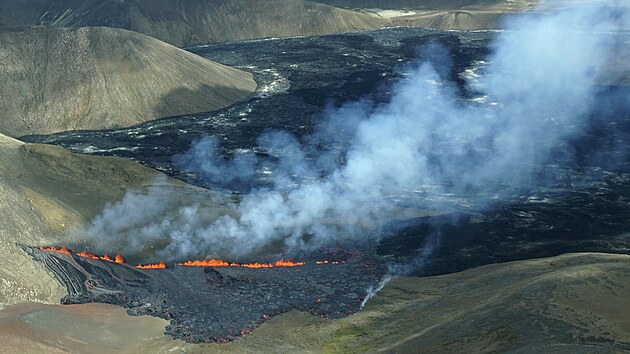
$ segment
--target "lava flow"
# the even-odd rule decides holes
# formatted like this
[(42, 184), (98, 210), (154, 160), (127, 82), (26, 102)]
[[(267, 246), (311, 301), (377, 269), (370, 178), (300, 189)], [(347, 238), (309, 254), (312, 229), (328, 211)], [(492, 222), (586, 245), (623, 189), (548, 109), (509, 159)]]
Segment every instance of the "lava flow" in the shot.
[(318, 265), (322, 265), (329, 264), (337, 265), (343, 263), (345, 263), (345, 261), (332, 261), (324, 260), (322, 261), (318, 261), (314, 262)]
[(278, 260), (272, 263), (261, 263), (257, 262), (251, 263), (243, 263), (229, 262), (222, 260), (210, 259), (205, 260), (195, 260), (193, 261), (189, 260), (185, 262), (178, 263), (177, 265), (183, 266), (194, 267), (240, 267), (256, 269), (261, 268), (288, 267), (302, 266), (306, 264), (305, 262), (294, 262), (290, 260), (283, 260), (285, 259)]
[[(226, 262), (228, 261), (213, 259), (207, 259), (203, 260), (190, 260), (183, 262), (177, 263), (178, 266), (195, 267), (240, 267), (254, 269), (281, 267), (296, 267), (305, 265), (307, 262), (295, 262), (291, 260), (280, 259), (273, 262), (263, 263), (256, 262), (250, 263)], [(68, 255), (75, 255), (82, 258), (100, 260), (121, 264), (125, 264), (125, 260), (120, 254), (116, 254), (114, 258), (107, 255), (98, 255), (87, 251), (75, 252), (66, 247), (52, 246), (41, 246), (38, 248), (42, 251), (55, 252)], [(164, 269), (168, 267), (162, 260), (161, 263), (138, 265), (134, 268), (143, 269)], [(340, 264), (346, 261), (331, 261), (325, 260), (323, 261), (317, 261), (314, 263), (318, 265), (331, 264)]]
[(162, 261), (159, 263), (153, 264), (137, 265), (136, 268), (141, 269), (163, 269), (167, 268), (166, 264)]
[(97, 255), (93, 253), (85, 251), (81, 251), (83, 252), (77, 252), (76, 255), (83, 258), (88, 258), (102, 260), (116, 263), (120, 264), (124, 264), (125, 262), (124, 258), (119, 254), (116, 254), (115, 258), (112, 258), (108, 255), (102, 255), (104, 256)]
[(294, 262), (290, 260), (286, 260), (282, 259), (277, 261), (274, 263), (274, 266), (281, 267), (289, 267), (300, 266), (305, 265), (305, 262)]
[(304, 262), (287, 259), (267, 260), (252, 263), (236, 262), (215, 259), (193, 260), (177, 264), (157, 260), (153, 263), (116, 264), (108, 257), (88, 252), (74, 252), (66, 247), (36, 247), (22, 246), (33, 258), (39, 261), (65, 285), (69, 294), (62, 299), (62, 304), (105, 303), (124, 306), (130, 315), (151, 315), (167, 320), (166, 333), (174, 338), (193, 343), (223, 342), (231, 341), (256, 329), (259, 325), (275, 316), (297, 309), (315, 315), (333, 318), (341, 318), (358, 312), (370, 286), (378, 283), (386, 270), (382, 261), (368, 254), (338, 251), (333, 254), (322, 251), (320, 257)]
[(70, 255), (74, 254), (82, 258), (87, 258), (106, 261), (120, 264), (124, 264), (125, 262), (124, 258), (120, 254), (116, 254), (114, 259), (107, 255), (97, 255), (93, 253), (85, 251), (73, 253), (73, 251), (66, 247), (51, 246), (49, 247), (45, 246), (40, 246), (39, 249), (43, 251), (55, 252), (63, 254)]
[(71, 255), (72, 253), (72, 251), (65, 247), (60, 247), (54, 246), (48, 247), (44, 246), (40, 246), (40, 250), (43, 251), (48, 251)]

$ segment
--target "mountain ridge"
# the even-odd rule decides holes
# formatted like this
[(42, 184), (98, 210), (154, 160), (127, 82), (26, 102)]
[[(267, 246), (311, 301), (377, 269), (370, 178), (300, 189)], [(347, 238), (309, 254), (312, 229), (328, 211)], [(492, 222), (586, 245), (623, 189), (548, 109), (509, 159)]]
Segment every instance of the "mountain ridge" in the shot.
[(251, 74), (210, 61), (145, 35), (122, 29), (98, 27), (66, 28), (33, 27), (0, 30), (0, 80), (5, 83), (0, 88), (0, 108), (4, 113), (0, 123), (0, 133), (12, 136), (52, 133), (69, 130), (87, 130), (129, 126), (157, 118), (209, 111), (225, 107), (245, 98), (255, 89), (256, 85)]
[(276, 37), (324, 34), (388, 26), (389, 20), (309, 1), (293, 0), (269, 0), (265, 1), (247, 0), (224, 1), (220, 0), (133, 0), (127, 1), (105, 0), (62, 0), (58, 1), (42, 0), (26, 0), (17, 2), (5, 0), (0, 0), (0, 23), (10, 26), (44, 25), (58, 27), (104, 26), (122, 28), (142, 33), (151, 36), (180, 47), (184, 47), (219, 42)]

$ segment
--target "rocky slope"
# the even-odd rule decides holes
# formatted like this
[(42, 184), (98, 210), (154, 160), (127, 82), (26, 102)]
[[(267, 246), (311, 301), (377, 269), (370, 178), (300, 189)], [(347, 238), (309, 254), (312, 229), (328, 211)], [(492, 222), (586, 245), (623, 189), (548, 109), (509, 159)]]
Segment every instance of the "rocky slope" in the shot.
[(187, 200), (208, 199), (207, 191), (187, 186), (180, 182), (169, 180), (158, 172), (122, 158), (84, 156), (70, 153), (59, 147), (36, 144), (26, 144), (0, 134), (0, 223), (0, 305), (21, 302), (26, 300), (57, 303), (66, 291), (40, 264), (35, 262), (19, 247), (18, 243), (31, 245), (68, 244), (67, 231), (79, 226), (102, 211), (105, 205), (118, 200), (130, 189), (158, 188), (167, 191), (172, 191)]
[(127, 1), (107, 0), (28, 0), (18, 1), (0, 0), (0, 22), (8, 26), (20, 26), (37, 24), (62, 27), (92, 26), (103, 26), (125, 28), (152, 36), (177, 46), (189, 46), (217, 42), (272, 37), (321, 34), (387, 26), (389, 21), (358, 13), (308, 1), (294, 0), (234, 0), (230, 1), (218, 0), (131, 0)]
[(126, 30), (109, 28), (80, 28), (76, 29), (30, 28), (21, 30), (7, 29), (0, 32), (0, 108), (4, 115), (0, 119), (0, 133), (12, 136), (32, 134), (44, 134), (67, 130), (86, 130), (128, 126), (156, 118), (213, 110), (227, 106), (248, 96), (256, 86), (250, 74), (212, 62), (150, 37)]

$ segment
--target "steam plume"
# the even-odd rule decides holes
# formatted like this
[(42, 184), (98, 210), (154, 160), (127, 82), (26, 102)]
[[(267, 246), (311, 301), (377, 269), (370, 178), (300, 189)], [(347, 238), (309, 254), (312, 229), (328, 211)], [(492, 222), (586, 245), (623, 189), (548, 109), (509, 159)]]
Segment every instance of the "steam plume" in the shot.
[[(474, 101), (463, 100), (434, 64), (423, 62), (409, 68), (411, 75), (397, 84), (390, 102), (380, 105), (367, 101), (354, 102), (326, 111), (321, 128), (302, 145), (288, 133), (276, 132), (260, 137), (259, 144), (278, 158), (274, 171), (273, 188), (254, 190), (232, 206), (234, 214), (213, 218), (196, 206), (179, 207), (170, 217), (163, 217), (165, 203), (159, 195), (133, 192), (93, 221), (86, 232), (104, 243), (129, 238), (135, 246), (166, 239), (167, 245), (159, 254), (166, 259), (179, 259), (201, 253), (208, 256), (239, 258), (280, 242), (286, 251), (295, 251), (363, 237), (356, 225), (376, 228), (394, 217), (395, 204), (390, 196), (420, 189), (430, 194), (493, 191), (504, 185), (523, 187), (534, 183), (533, 166), (545, 162), (552, 150), (585, 130), (597, 90), (595, 69), (604, 66), (614, 56), (615, 36), (605, 33), (628, 14), (614, 14), (610, 10), (592, 7), (564, 11), (551, 15), (514, 18), (508, 30), (499, 34), (481, 76), (471, 78), (469, 84), (481, 95)], [(207, 137), (194, 145), (188, 154), (179, 158), (180, 165), (223, 185), (251, 178), (262, 165), (252, 154), (245, 153), (228, 162), (217, 154), (219, 147), (216, 140)], [(129, 208), (139, 204), (149, 207)]]

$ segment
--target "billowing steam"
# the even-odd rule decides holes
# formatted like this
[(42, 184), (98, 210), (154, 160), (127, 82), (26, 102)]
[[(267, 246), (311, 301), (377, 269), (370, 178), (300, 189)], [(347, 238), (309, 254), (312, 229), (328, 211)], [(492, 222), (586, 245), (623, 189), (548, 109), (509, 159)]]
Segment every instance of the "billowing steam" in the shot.
[(381, 290), (392, 280), (392, 276), (388, 274), (377, 284), (379, 285), (375, 286), (370, 286), (367, 290), (366, 296), (365, 297), (362, 301), (359, 308), (363, 309), (369, 300), (370, 300)]
[[(439, 74), (445, 71), (435, 63), (423, 62), (409, 68), (410, 75), (396, 85), (391, 101), (385, 104), (360, 101), (329, 109), (321, 121), (321, 127), (303, 144), (286, 132), (274, 132), (259, 138), (259, 144), (278, 159), (273, 168), (273, 188), (254, 190), (242, 197), (239, 203), (230, 204), (232, 213), (216, 218), (195, 205), (181, 207), (164, 217), (163, 213), (171, 207), (163, 194), (132, 192), (92, 221), (86, 232), (103, 248), (127, 238), (133, 251), (148, 243), (166, 242), (158, 254), (168, 260), (200, 255), (238, 259), (271, 245), (281, 244), (288, 252), (364, 237), (362, 230), (378, 227), (393, 217), (395, 206), (392, 196), (419, 190), (431, 194), (449, 193), (474, 195), (475, 191), (494, 191), (502, 185), (525, 186), (533, 182), (533, 166), (544, 162), (564, 141), (581, 133), (585, 129), (596, 91), (597, 68), (604, 66), (614, 55), (615, 37), (606, 32), (625, 17), (602, 8), (586, 8), (550, 15), (513, 18), (509, 29), (499, 34), (492, 54), (483, 65), (483, 75), (471, 78), (469, 84), (479, 95), (474, 99), (462, 99), (453, 85)], [(180, 165), (224, 186), (249, 179), (265, 164), (250, 153), (237, 154), (236, 158), (228, 161), (220, 157), (217, 139), (205, 138), (195, 144), (189, 153), (178, 160)]]

